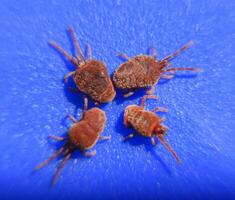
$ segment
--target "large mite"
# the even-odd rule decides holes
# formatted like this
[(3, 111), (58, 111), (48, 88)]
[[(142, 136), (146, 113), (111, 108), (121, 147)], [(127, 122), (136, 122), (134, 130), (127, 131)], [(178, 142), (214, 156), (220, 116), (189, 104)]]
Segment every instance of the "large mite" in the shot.
[(152, 53), (153, 51), (153, 56), (145, 55), (140, 55), (130, 58), (125, 54), (119, 54), (119, 57), (121, 57), (127, 61), (120, 65), (116, 70), (113, 76), (114, 85), (118, 88), (127, 92), (124, 96), (127, 97), (133, 95), (135, 90), (142, 88), (146, 88), (151, 87), (147, 94), (152, 94), (154, 90), (155, 84), (157, 84), (160, 78), (168, 79), (172, 79), (175, 75), (176, 71), (185, 71), (183, 70), (198, 72), (202, 70), (198, 68), (168, 68), (172, 63), (168, 62), (183, 51), (189, 48), (193, 44), (191, 40), (190, 42), (185, 45), (173, 53), (160, 60), (157, 59), (157, 53), (155, 49), (151, 48)]
[(83, 155), (87, 157), (91, 157), (96, 154), (96, 150), (89, 152), (86, 151), (90, 149), (96, 144), (98, 140), (105, 140), (110, 139), (110, 136), (101, 136), (106, 123), (106, 116), (105, 112), (100, 109), (96, 107), (89, 110), (87, 110), (88, 102), (87, 98), (84, 98), (84, 109), (83, 114), (81, 120), (77, 120), (71, 115), (68, 116), (74, 123), (68, 131), (68, 137), (66, 138), (61, 137), (53, 135), (50, 135), (49, 137), (58, 141), (65, 141), (65, 144), (58, 150), (46, 160), (38, 165), (35, 169), (36, 170), (40, 169), (49, 163), (53, 159), (57, 157), (58, 155), (63, 154), (64, 158), (57, 169), (54, 175), (52, 182), (52, 186), (54, 186), (62, 169), (70, 158), (72, 154), (75, 150), (79, 150)]
[(88, 57), (87, 61), (80, 47), (73, 28), (70, 26), (68, 30), (71, 35), (75, 48), (79, 54), (74, 56), (74, 57), (70, 55), (62, 48), (56, 43), (52, 41), (49, 41), (49, 44), (57, 50), (62, 54), (75, 66), (76, 70), (67, 74), (64, 78), (64, 81), (67, 82), (68, 78), (72, 76), (75, 83), (78, 89), (85, 94), (91, 97), (91, 99), (97, 103), (105, 103), (109, 102), (113, 100), (116, 94), (114, 87), (109, 75), (106, 67), (104, 63), (100, 61), (96, 60), (92, 58), (92, 54), (91, 47), (87, 44)]
[(124, 140), (130, 139), (130, 138), (134, 137), (137, 131), (140, 135), (141, 135), (145, 137), (149, 137), (151, 140), (152, 145), (155, 145), (155, 137), (157, 137), (162, 144), (166, 146), (166, 147), (171, 153), (178, 162), (180, 162), (180, 159), (167, 142), (165, 141), (164, 136), (167, 131), (167, 127), (161, 123), (165, 120), (158, 115), (154, 112), (165, 112), (168, 110), (167, 109), (160, 107), (158, 107), (151, 111), (146, 111), (145, 108), (145, 103), (146, 99), (151, 98), (157, 98), (157, 96), (153, 95), (144, 95), (146, 96), (142, 97), (140, 106), (134, 105), (130, 105), (125, 109), (124, 116), (124, 124), (126, 127), (130, 127), (134, 128), (136, 132), (129, 134), (129, 135), (124, 138)]

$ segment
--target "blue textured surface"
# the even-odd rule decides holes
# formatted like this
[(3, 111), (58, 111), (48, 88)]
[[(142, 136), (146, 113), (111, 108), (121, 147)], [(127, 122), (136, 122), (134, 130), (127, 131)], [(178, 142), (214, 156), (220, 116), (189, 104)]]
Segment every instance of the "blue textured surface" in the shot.
[[(0, 88), (0, 132), (1, 136), (0, 147), (1, 152), (0, 159), (0, 199), (19, 197), (29, 198), (34, 197), (64, 199), (74, 198), (85, 199), (103, 199), (107, 198), (120, 199), (136, 199), (165, 198), (174, 199), (182, 197), (186, 199), (202, 199), (206, 197), (212, 199), (231, 198), (235, 196), (235, 116), (234, 96), (235, 90), (235, 48), (234, 44), (235, 34), (235, 1), (204, 0), (167, 1), (126, 1), (122, 0), (112, 1), (64, 1), (60, 0), (36, 1), (24, 0), (18, 1), (1, 0), (0, 9), (0, 65), (1, 69)], [(170, 81), (158, 85), (155, 92), (160, 98), (158, 102), (150, 100), (146, 106), (150, 109), (157, 105), (168, 107), (169, 113), (165, 114), (166, 124), (170, 129), (166, 139), (184, 162), (179, 166), (161, 143), (155, 147), (151, 147), (150, 141), (139, 137), (125, 143), (121, 142), (121, 138), (132, 131), (123, 127), (122, 116), (124, 108), (128, 105), (138, 103), (141, 93), (123, 101), (120, 94), (113, 102), (101, 107), (106, 111), (108, 119), (104, 134), (112, 136), (112, 140), (98, 143), (95, 147), (97, 155), (91, 159), (74, 156), (65, 167), (55, 188), (49, 189), (51, 178), (61, 158), (56, 159), (43, 169), (34, 174), (30, 172), (40, 162), (47, 158), (59, 145), (46, 139), (49, 134), (64, 135), (70, 122), (64, 117), (68, 114), (77, 114), (79, 118), (83, 101), (80, 95), (70, 94), (62, 82), (63, 76), (74, 68), (48, 45), (47, 40), (52, 39), (58, 42), (69, 52), (75, 52), (65, 28), (73, 24), (82, 47), (88, 42), (92, 47), (94, 58), (104, 60), (111, 74), (122, 61), (115, 56), (120, 51), (132, 56), (142, 53), (146, 53), (149, 46), (154, 45), (158, 51), (159, 58), (166, 56), (191, 39), (195, 41), (195, 45), (173, 61), (174, 66), (191, 66), (203, 68), (205, 71), (197, 76), (179, 76)]]

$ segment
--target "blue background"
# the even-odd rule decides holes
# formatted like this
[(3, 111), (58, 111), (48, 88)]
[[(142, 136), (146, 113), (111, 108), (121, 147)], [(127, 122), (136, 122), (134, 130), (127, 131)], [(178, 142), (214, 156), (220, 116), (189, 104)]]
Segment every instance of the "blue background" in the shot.
[[(235, 136), (234, 129), (235, 97), (235, 63), (235, 1), (208, 0), (160, 1), (126, 1), (122, 0), (110, 1), (69, 1), (55, 0), (41, 1), (19, 0), (1, 0), (0, 9), (0, 111), (0, 193), (1, 199), (21, 197), (27, 198), (62, 199), (78, 198), (83, 199), (104, 199), (108, 198), (119, 199), (181, 198), (190, 199), (199, 199), (208, 198), (212, 199), (231, 198), (235, 196)], [(56, 159), (43, 169), (33, 174), (32, 169), (47, 157), (61, 145), (47, 139), (48, 134), (64, 135), (71, 122), (65, 118), (67, 114), (81, 115), (83, 100), (81, 95), (70, 94), (62, 81), (63, 76), (74, 69), (60, 54), (47, 45), (47, 40), (51, 39), (59, 43), (70, 53), (75, 53), (70, 38), (66, 30), (68, 26), (73, 24), (83, 50), (87, 42), (92, 46), (94, 58), (102, 60), (106, 62), (110, 75), (122, 61), (115, 56), (120, 51), (132, 56), (147, 52), (149, 46), (154, 45), (157, 49), (159, 58), (166, 56), (190, 40), (196, 44), (173, 61), (175, 67), (201, 67), (205, 71), (197, 75), (182, 73), (172, 80), (158, 84), (155, 92), (159, 97), (159, 101), (149, 100), (147, 104), (148, 110), (157, 106), (166, 106), (170, 112), (162, 115), (167, 119), (165, 123), (169, 128), (169, 134), (165, 137), (184, 162), (179, 166), (163, 145), (159, 143), (153, 148), (149, 140), (139, 137), (125, 143), (121, 142), (122, 137), (133, 131), (123, 127), (122, 117), (124, 108), (128, 105), (138, 103), (143, 92), (139, 92), (133, 97), (123, 100), (120, 91), (114, 101), (101, 107), (106, 111), (108, 120), (104, 133), (112, 136), (112, 140), (98, 143), (95, 147), (97, 155), (90, 160), (75, 154), (65, 167), (55, 188), (50, 189), (50, 181), (61, 158)], [(69, 84), (73, 86), (72, 79)]]

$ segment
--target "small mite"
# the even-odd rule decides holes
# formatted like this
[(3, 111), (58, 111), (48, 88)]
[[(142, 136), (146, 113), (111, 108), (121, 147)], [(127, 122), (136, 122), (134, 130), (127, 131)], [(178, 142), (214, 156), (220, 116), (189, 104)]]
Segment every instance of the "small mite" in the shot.
[[(146, 111), (145, 108), (145, 103), (146, 99), (150, 98), (154, 98), (157, 99), (157, 96), (153, 95), (144, 95), (146, 96), (142, 97), (140, 106), (134, 105), (130, 105), (125, 109), (124, 116), (124, 124), (126, 127), (130, 127), (134, 128), (137, 132), (143, 136), (148, 137), (152, 140), (151, 141), (152, 145), (155, 145), (155, 137), (157, 137), (162, 144), (164, 144), (178, 162), (180, 162), (180, 159), (167, 142), (165, 141), (164, 136), (167, 131), (167, 127), (161, 124), (164, 120), (164, 119), (157, 115), (155, 112), (167, 112), (167, 109), (160, 107), (158, 107), (151, 111)], [(134, 132), (125, 137), (124, 140), (126, 140), (131, 138), (135, 136), (136, 132)]]
[(68, 30), (71, 35), (73, 42), (78, 54), (73, 57), (70, 55), (61, 47), (56, 43), (52, 41), (49, 41), (49, 44), (57, 50), (69, 60), (75, 66), (76, 70), (67, 74), (64, 78), (64, 82), (67, 82), (68, 78), (72, 76), (75, 83), (78, 89), (85, 94), (91, 97), (91, 99), (97, 103), (105, 103), (109, 102), (113, 100), (116, 94), (114, 87), (109, 75), (106, 67), (104, 63), (100, 61), (96, 60), (92, 58), (92, 54), (91, 47), (87, 45), (88, 56), (88, 60), (86, 60), (84, 55), (80, 47), (73, 28), (70, 26)]
[(160, 78), (168, 79), (172, 79), (175, 75), (176, 71), (182, 71), (184, 70), (198, 72), (202, 70), (198, 68), (168, 68), (172, 63), (168, 62), (183, 51), (189, 48), (193, 44), (191, 40), (190, 42), (185, 45), (173, 53), (165, 57), (164, 59), (160, 60), (157, 59), (157, 54), (155, 48), (150, 48), (153, 53), (153, 57), (146, 55), (140, 55), (130, 58), (125, 54), (119, 54), (119, 56), (128, 61), (120, 65), (115, 72), (113, 76), (113, 81), (115, 86), (120, 89), (128, 92), (123, 96), (126, 97), (133, 95), (135, 90), (142, 88), (146, 88), (151, 87), (151, 89), (146, 93), (151, 95), (154, 91), (154, 86), (158, 82)]
[(68, 137), (64, 138), (59, 136), (51, 135), (49, 137), (58, 141), (65, 141), (65, 144), (58, 150), (46, 160), (38, 165), (35, 169), (36, 170), (40, 169), (49, 163), (53, 159), (57, 157), (58, 155), (63, 154), (64, 158), (57, 169), (53, 177), (52, 186), (54, 186), (62, 169), (70, 158), (72, 154), (75, 150), (79, 150), (83, 155), (87, 157), (91, 157), (96, 154), (96, 150), (89, 152), (85, 151), (90, 149), (95, 145), (98, 140), (106, 140), (112, 138), (109, 136), (101, 136), (106, 123), (106, 116), (105, 112), (100, 109), (96, 107), (89, 110), (87, 110), (88, 102), (87, 98), (84, 98), (84, 109), (83, 114), (81, 120), (77, 120), (71, 115), (68, 116), (74, 123), (68, 131)]

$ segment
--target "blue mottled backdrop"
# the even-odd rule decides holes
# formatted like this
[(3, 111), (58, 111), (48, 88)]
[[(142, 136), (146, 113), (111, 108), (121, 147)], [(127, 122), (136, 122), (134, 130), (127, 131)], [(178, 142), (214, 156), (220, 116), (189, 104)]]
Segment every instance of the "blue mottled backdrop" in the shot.
[[(235, 1), (216, 0), (186, 0), (182, 1), (170, 0), (126, 1), (122, 0), (110, 1), (93, 0), (75, 1), (50, 0), (46, 1), (16, 0), (1, 0), (0, 7), (0, 144), (0, 199), (20, 198), (27, 199), (43, 198), (48, 199), (154, 199), (206, 199), (235, 198), (235, 100), (234, 96), (235, 92)], [(82, 95), (71, 94), (62, 81), (64, 75), (73, 70), (73, 66), (47, 44), (48, 38), (57, 41), (69, 52), (74, 53), (71, 39), (66, 31), (68, 25), (73, 25), (83, 49), (88, 42), (92, 47), (94, 57), (105, 62), (111, 75), (122, 61), (115, 56), (120, 51), (132, 56), (148, 52), (148, 46), (155, 46), (158, 51), (158, 57), (162, 58), (190, 40), (194, 41), (195, 45), (173, 61), (175, 67), (201, 67), (205, 71), (197, 75), (182, 72), (172, 80), (167, 82), (162, 81), (157, 85), (155, 93), (159, 96), (158, 102), (149, 99), (147, 106), (149, 110), (157, 105), (168, 107), (170, 113), (162, 114), (166, 119), (165, 123), (169, 128), (169, 134), (165, 137), (183, 161), (179, 166), (163, 145), (159, 143), (153, 148), (149, 140), (139, 137), (125, 143), (121, 142), (122, 137), (133, 131), (123, 127), (123, 110), (128, 105), (138, 103), (143, 92), (139, 92), (132, 97), (124, 100), (119, 92), (115, 101), (101, 107), (106, 111), (108, 120), (104, 133), (112, 136), (112, 140), (98, 143), (95, 147), (97, 155), (91, 159), (82, 158), (79, 154), (75, 154), (65, 167), (55, 188), (50, 189), (50, 181), (55, 170), (62, 158), (56, 159), (43, 169), (33, 174), (32, 169), (51, 154), (61, 145), (47, 139), (48, 134), (64, 135), (71, 122), (66, 117), (67, 113), (80, 117), (83, 102)], [(73, 85), (72, 79), (68, 85)]]

